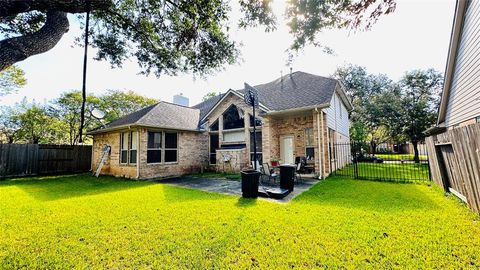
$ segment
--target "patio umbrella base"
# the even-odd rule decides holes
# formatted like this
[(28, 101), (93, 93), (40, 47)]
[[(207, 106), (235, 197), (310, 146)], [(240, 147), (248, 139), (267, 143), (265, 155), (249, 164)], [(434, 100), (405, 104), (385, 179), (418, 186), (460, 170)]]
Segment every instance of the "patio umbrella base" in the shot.
[(288, 189), (278, 188), (265, 188), (259, 187), (258, 191), (258, 195), (262, 197), (272, 198), (277, 199), (281, 199), (287, 196), (290, 192)]

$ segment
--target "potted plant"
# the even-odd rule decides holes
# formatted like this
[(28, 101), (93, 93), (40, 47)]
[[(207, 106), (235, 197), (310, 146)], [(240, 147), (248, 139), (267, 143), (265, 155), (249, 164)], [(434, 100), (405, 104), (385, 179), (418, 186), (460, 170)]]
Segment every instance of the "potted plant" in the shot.
[(272, 167), (276, 167), (280, 165), (281, 160), (278, 158), (273, 158), (272, 157), (271, 162)]

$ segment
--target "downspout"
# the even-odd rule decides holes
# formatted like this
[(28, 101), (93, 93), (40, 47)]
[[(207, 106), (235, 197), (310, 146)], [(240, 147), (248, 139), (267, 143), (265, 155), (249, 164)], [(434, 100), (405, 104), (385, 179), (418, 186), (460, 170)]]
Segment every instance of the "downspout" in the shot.
[(136, 165), (137, 169), (136, 175), (136, 179), (139, 179), (140, 173), (140, 140), (141, 129), (140, 127), (137, 131), (137, 161)]
[[(323, 110), (321, 110), (320, 113), (321, 113), (320, 117), (321, 122), (322, 140), (322, 154), (324, 157), (325, 151), (325, 136), (324, 129)], [(322, 175), (322, 179), (325, 179), (325, 174), (326, 170), (325, 163), (324, 161), (322, 165), (323, 166)]]
[(318, 135), (317, 139), (318, 153), (319, 151), (318, 158), (320, 172), (319, 179), (323, 179), (322, 161), (322, 156), (320, 152), (321, 151), (320, 147), (321, 143), (320, 139), (321, 133), (320, 128), (320, 124), (318, 108), (315, 108), (316, 115), (317, 129), (317, 133)]

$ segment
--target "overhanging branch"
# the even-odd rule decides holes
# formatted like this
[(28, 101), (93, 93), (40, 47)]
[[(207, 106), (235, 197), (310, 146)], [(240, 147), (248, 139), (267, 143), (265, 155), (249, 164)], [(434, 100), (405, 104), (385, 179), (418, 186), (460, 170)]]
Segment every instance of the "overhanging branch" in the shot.
[(45, 52), (53, 48), (61, 38), (69, 29), (69, 24), (66, 12), (51, 11), (47, 13), (47, 18), (45, 24), (41, 29), (34, 33), (22, 36), (10, 38), (0, 41), (0, 71), (10, 66), (15, 63), (23, 60), (31, 56)]

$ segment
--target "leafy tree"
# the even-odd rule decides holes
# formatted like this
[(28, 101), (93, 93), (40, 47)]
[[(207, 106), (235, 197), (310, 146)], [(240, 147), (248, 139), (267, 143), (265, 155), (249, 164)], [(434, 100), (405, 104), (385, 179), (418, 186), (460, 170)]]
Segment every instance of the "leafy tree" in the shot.
[(64, 131), (64, 123), (52, 117), (48, 114), (47, 109), (34, 103), (23, 111), (13, 116), (13, 120), (18, 124), (18, 129), (16, 135), (16, 139), (22, 142), (37, 144), (40, 143), (51, 143), (55, 142), (59, 143), (63, 143), (63, 141), (58, 141), (62, 139), (62, 134)]
[(216, 92), (212, 91), (208, 93), (203, 96), (202, 101), (205, 101), (209, 99), (218, 95)]
[(354, 111), (350, 114), (351, 122), (350, 132), (353, 136), (352, 139), (363, 141), (369, 141), (370, 147), (375, 154), (377, 145), (386, 142), (390, 139), (389, 126), (389, 122), (386, 121), (387, 113), (390, 113), (388, 102), (384, 102), (386, 96), (392, 89), (394, 85), (392, 81), (385, 75), (381, 74), (377, 75), (368, 74), (365, 67), (354, 65), (346, 65), (337, 69), (333, 76), (341, 81), (345, 87), (354, 107)]
[(23, 70), (15, 66), (11, 66), (0, 72), (0, 96), (1, 96), (14, 92), (19, 88), (25, 86), (27, 82), (25, 76), (25, 74)]
[(15, 140), (16, 134), (18, 130), (18, 124), (15, 117), (16, 117), (17, 113), (18, 113), (15, 107), (11, 106), (2, 106), (0, 109), (0, 113), (3, 117), (0, 117), (0, 143), (4, 143), (4, 141), (7, 143), (13, 143)]
[[(123, 61), (130, 57), (135, 57), (144, 73), (152, 72), (156, 75), (190, 71), (194, 73), (203, 74), (220, 69), (223, 65), (234, 63), (239, 53), (238, 46), (229, 35), (230, 2), (215, 0), (161, 0), (157, 1), (145, 0), (23, 0), (2, 0), (0, 4), (0, 33), (6, 38), (0, 41), (0, 71), (31, 56), (48, 51), (54, 47), (69, 28), (68, 13), (79, 14), (91, 11), (91, 25), (92, 45), (98, 49), (97, 59), (108, 60), (114, 66), (121, 66)], [(395, 0), (350, 0), (340, 1), (294, 0), (287, 3), (286, 18), (294, 38), (292, 49), (298, 50), (307, 44), (318, 44), (317, 35), (325, 29), (370, 27), (381, 15), (391, 13), (395, 8)], [(271, 8), (271, 0), (239, 0), (242, 17), (239, 22), (240, 28), (262, 26), (268, 31), (275, 29), (276, 20)]]
[[(82, 95), (80, 91), (71, 91), (62, 93), (60, 97), (52, 102), (49, 110), (53, 116), (65, 123), (67, 127), (65, 139), (67, 140), (70, 145), (74, 145), (79, 142), (80, 114), (82, 99)], [(101, 102), (99, 98), (93, 95), (88, 95), (86, 105), (86, 114), (84, 126), (86, 130), (92, 129), (101, 123), (89, 113), (95, 108), (99, 107)]]
[(418, 143), (425, 139), (424, 131), (428, 128), (435, 124), (441, 91), (443, 87), (443, 75), (439, 72), (433, 69), (426, 70), (415, 70), (406, 72), (399, 82), (399, 86), (401, 90), (402, 96), (401, 100), (403, 108), (403, 130), (405, 135), (408, 136), (414, 148), (414, 161), (419, 163)]
[(105, 94), (99, 97), (99, 109), (106, 113), (105, 114), (104, 121), (108, 122), (113, 121), (121, 117), (136, 111), (142, 108), (158, 103), (158, 100), (151, 98), (145, 97), (134, 92), (130, 90), (125, 92), (117, 90), (110, 90)]

